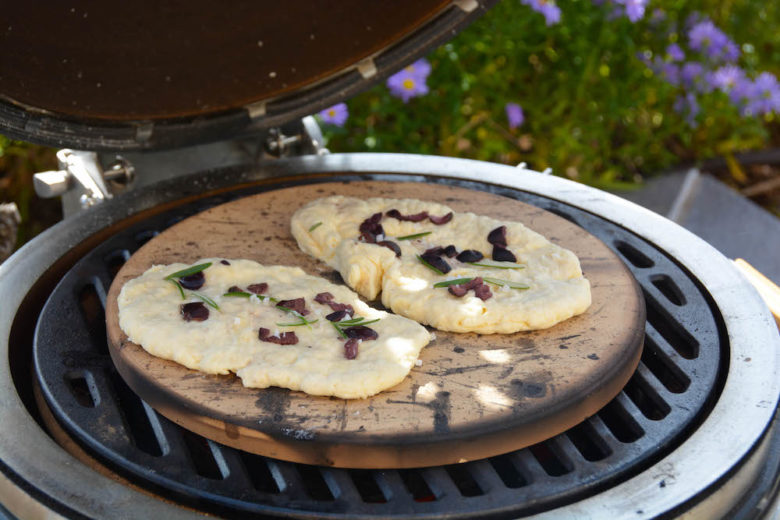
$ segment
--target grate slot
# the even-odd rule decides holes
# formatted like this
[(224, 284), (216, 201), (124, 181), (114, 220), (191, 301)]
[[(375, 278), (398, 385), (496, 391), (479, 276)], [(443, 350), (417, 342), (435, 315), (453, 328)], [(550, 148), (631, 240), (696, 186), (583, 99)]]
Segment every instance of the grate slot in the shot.
[(238, 451), (241, 462), (244, 467), (252, 485), (255, 490), (266, 493), (278, 494), (280, 490), (266, 462), (265, 458), (248, 452)]
[(188, 430), (182, 428), (180, 431), (182, 438), (189, 454), (189, 458), (197, 474), (203, 477), (213, 480), (222, 480), (227, 477), (227, 470), (224, 466), (224, 459), (220, 460), (223, 464), (221, 466), (215, 456), (215, 451), (212, 447), (212, 442)]
[(598, 412), (598, 415), (609, 430), (619, 441), (626, 444), (635, 442), (644, 436), (645, 432), (641, 427), (619, 402), (619, 396), (614, 399)]
[(88, 332), (90, 340), (90, 344), (97, 353), (104, 354), (108, 354), (108, 349), (106, 339), (105, 312), (104, 310), (105, 294), (101, 283), (95, 279), (81, 288), (78, 294), (78, 304)]
[(506, 487), (513, 489), (524, 487), (529, 483), (515, 465), (509, 455), (503, 455), (488, 459), (490, 463)]
[(666, 275), (655, 275), (650, 278), (651, 283), (666, 297), (668, 301), (677, 306), (682, 306), (686, 304), (686, 299), (684, 294), (674, 281), (673, 279)]
[(403, 469), (398, 471), (406, 489), (412, 496), (415, 501), (420, 502), (434, 502), (437, 498), (423, 477), (421, 471), (416, 469)]
[[(164, 454), (163, 445), (160, 441), (150, 420), (144, 403), (127, 385), (121, 377), (115, 371), (111, 371), (110, 380), (118, 401), (119, 407), (127, 433), (133, 445), (140, 450), (156, 458)], [(148, 413), (156, 413), (150, 407)]]
[(646, 335), (641, 360), (646, 367), (663, 385), (668, 390), (673, 393), (684, 393), (690, 385), (691, 381), (689, 377), (662, 351), (654, 340), (648, 335)]
[(572, 223), (579, 226), (579, 222), (570, 214), (556, 207), (545, 207), (546, 210), (562, 218), (563, 218)]
[(374, 476), (376, 472), (371, 470), (357, 469), (348, 471), (349, 475), (357, 490), (363, 502), (370, 503), (386, 503), (389, 499), (382, 491)]
[(588, 419), (566, 431), (566, 435), (571, 441), (579, 453), (583, 456), (585, 460), (593, 462), (603, 460), (611, 455), (612, 451), (606, 441), (599, 435), (591, 424)]
[(687, 330), (674, 319), (668, 311), (658, 304), (658, 302), (643, 289), (646, 305), (647, 320), (650, 324), (668, 343), (681, 356), (686, 359), (696, 359), (699, 355), (699, 343)]
[(625, 241), (618, 240), (613, 243), (614, 245), (621, 254), (625, 258), (634, 266), (640, 268), (649, 268), (655, 265), (654, 261), (636, 248)]
[(471, 472), (468, 464), (457, 464), (445, 466), (445, 470), (450, 477), (462, 496), (467, 497), (479, 496), (484, 494), (482, 489), (474, 478)]
[(644, 416), (651, 420), (656, 421), (661, 420), (669, 414), (671, 410), (669, 404), (665, 402), (649, 384), (645, 378), (638, 372), (635, 372), (624, 389), (625, 395), (634, 403)]
[(125, 249), (121, 249), (113, 251), (107, 255), (104, 260), (109, 273), (112, 280), (130, 257), (131, 255), (129, 251)]
[(296, 467), (301, 477), (305, 489), (309, 497), (317, 501), (322, 501), (329, 502), (335, 499), (318, 467), (301, 464), (297, 464)]
[(549, 476), (556, 477), (562, 476), (570, 473), (573, 469), (573, 465), (554, 445), (550, 440), (530, 446), (528, 449)]
[(78, 403), (83, 407), (92, 408), (96, 407), (100, 402), (99, 392), (92, 373), (88, 371), (82, 371), (80, 372), (73, 372), (66, 374), (65, 379), (69, 389)]
[(159, 230), (143, 230), (135, 234), (134, 238), (139, 247), (141, 246), (159, 234)]

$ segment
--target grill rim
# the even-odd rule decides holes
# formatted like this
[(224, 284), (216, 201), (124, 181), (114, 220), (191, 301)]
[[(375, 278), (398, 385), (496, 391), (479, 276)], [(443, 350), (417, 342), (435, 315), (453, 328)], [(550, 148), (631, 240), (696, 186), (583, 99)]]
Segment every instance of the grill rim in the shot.
[[(391, 173), (429, 175), (490, 183), (544, 196), (595, 214), (636, 233), (676, 259), (705, 287), (722, 315), (730, 343), (729, 362), (731, 368), (720, 397), (707, 418), (680, 447), (637, 476), (582, 501), (537, 515), (538, 519), (565, 516), (590, 517), (652, 517), (681, 506), (704, 491), (745, 458), (764, 433), (773, 416), (779, 396), (780, 338), (775, 332), (774, 321), (758, 295), (724, 256), (698, 237), (662, 217), (615, 196), (561, 178), (544, 176), (529, 170), (469, 160), (404, 154), (336, 154), (322, 157), (303, 157), (276, 161), (253, 168), (240, 167), (198, 173), (131, 192), (60, 223), (18, 251), (0, 267), (0, 292), (7, 298), (0, 310), (0, 329), (10, 331), (17, 312), (25, 298), (52, 265), (63, 261), (79, 244), (144, 211), (157, 210), (186, 201), (190, 197), (269, 179), (343, 172), (357, 174)], [(8, 363), (0, 370), (0, 408), (8, 434), (0, 436), (0, 470), (12, 480), (25, 482), (29, 493), (42, 503), (68, 515), (103, 516), (108, 510), (124, 510), (130, 502), (134, 514), (165, 514), (172, 518), (185, 518), (195, 513), (126, 488), (78, 463), (43, 432), (25, 408), (14, 386)], [(657, 493), (661, 479), (669, 477), (670, 469), (678, 477), (678, 485), (665, 487), (663, 493)], [(0, 352), (9, 358), (8, 337), (1, 337)], [(48, 467), (59, 466), (58, 479), (52, 479)], [(14, 493), (0, 485), (0, 500)], [(738, 409), (739, 428), (730, 415)], [(45, 468), (36, 466), (35, 461), (46, 460)], [(642, 516), (635, 513), (639, 503), (642, 507)], [(641, 502), (649, 496), (652, 503)]]

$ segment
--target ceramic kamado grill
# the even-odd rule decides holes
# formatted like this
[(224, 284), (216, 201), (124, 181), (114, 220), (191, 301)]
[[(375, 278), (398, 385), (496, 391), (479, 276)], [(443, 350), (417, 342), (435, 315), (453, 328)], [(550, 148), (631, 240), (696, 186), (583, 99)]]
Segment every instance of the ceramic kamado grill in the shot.
[[(660, 216), (601, 191), (524, 168), (433, 156), (327, 153), (310, 114), (337, 103), (383, 79), (445, 41), (491, 6), (490, 1), (240, 3), (227, 8), (209, 3), (108, 5), (97, 2), (41, 6), (18, 4), (5, 7), (0, 74), (0, 133), (61, 148), (61, 170), (35, 176), (39, 194), (62, 195), (66, 218), (20, 249), (0, 267), (0, 348), (7, 359), (0, 369), (0, 512), (11, 518), (189, 518), (206, 516), (252, 518), (773, 518), (780, 468), (780, 437), (776, 424), (780, 338), (770, 312), (730, 262), (702, 240)], [(321, 398), (277, 388), (246, 390), (234, 376), (207, 376), (151, 356), (124, 336), (116, 321), (116, 295), (123, 282), (155, 263), (186, 262), (212, 256), (300, 266), (310, 273), (338, 281), (335, 271), (299, 252), (289, 230), (289, 217), (302, 203), (332, 193), (436, 200), (457, 209), (523, 222), (578, 255), (594, 290), (589, 311), (548, 330), (499, 336), (438, 332), (409, 377), (396, 387), (364, 401)]]

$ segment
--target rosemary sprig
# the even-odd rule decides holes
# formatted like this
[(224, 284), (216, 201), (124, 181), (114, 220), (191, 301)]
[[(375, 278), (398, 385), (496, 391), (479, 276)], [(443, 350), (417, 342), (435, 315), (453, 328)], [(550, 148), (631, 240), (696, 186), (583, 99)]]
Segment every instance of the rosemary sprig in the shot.
[(227, 292), (222, 295), (224, 297), (238, 297), (249, 298), (253, 295), (252, 294), (247, 292), (241, 291), (235, 291), (231, 292)]
[[(511, 263), (512, 262), (502, 262), (501, 265), (497, 264), (486, 263), (476, 262), (470, 262), (469, 264), (474, 266), (501, 269), (523, 269), (527, 266), (524, 265)], [(508, 264), (504, 266), (503, 264)]]
[(204, 294), (193, 291), (192, 290), (192, 294), (199, 299), (203, 301), (203, 302), (217, 310), (221, 310), (220, 309), (217, 303), (213, 300)]
[(454, 285), (458, 285), (472, 281), (475, 278), (459, 278), (457, 279), (449, 280), (447, 281), (439, 282), (433, 285), (434, 288), (448, 287)]
[(170, 274), (163, 279), (170, 280), (176, 278), (180, 278), (192, 275), (202, 271), (211, 266), (213, 264), (211, 262), (195, 265), (185, 269)]
[(432, 231), (426, 231), (428, 232), (424, 232), (398, 237), (395, 238), (398, 240), (410, 240), (426, 236), (432, 233)]
[(182, 300), (186, 299), (185, 294), (183, 288), (178, 281), (171, 279), (167, 281), (169, 281), (178, 288), (179, 292), (181, 296)]
[(347, 320), (343, 320), (338, 322), (330, 322), (332, 325), (338, 332), (343, 339), (348, 339), (348, 337), (342, 328), (348, 327), (361, 325), (362, 326), (378, 322), (381, 319), (376, 319), (365, 321), (365, 317), (358, 317)]
[(300, 316), (300, 317), (302, 321), (297, 323), (287, 324), (289, 323), (276, 323), (277, 326), (291, 327), (309, 325), (317, 322), (320, 320), (316, 319), (311, 321), (306, 320), (304, 317)]
[(308, 229), (308, 232), (312, 232), (320, 226), (322, 225), (322, 222), (318, 222), (314, 224)]
[(343, 331), (337, 324), (336, 322), (328, 322), (334, 327), (341, 337), (345, 339), (349, 339), (347, 335)]
[(512, 289), (525, 290), (530, 288), (530, 286), (524, 284), (495, 278), (486, 277), (482, 277), (484, 281), (498, 286), (506, 286), (512, 288)]
[(422, 264), (430, 269), (436, 273), (440, 275), (444, 275), (444, 273), (429, 263), (424, 259), (423, 259), (421, 255), (417, 255), (417, 258)]

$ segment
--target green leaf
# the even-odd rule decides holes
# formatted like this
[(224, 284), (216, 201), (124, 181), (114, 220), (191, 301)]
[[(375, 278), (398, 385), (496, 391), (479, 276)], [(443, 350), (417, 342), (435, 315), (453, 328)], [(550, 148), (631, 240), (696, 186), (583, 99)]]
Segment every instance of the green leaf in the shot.
[(314, 224), (308, 229), (308, 232), (312, 232), (320, 226), (322, 225), (322, 222), (318, 222)]
[(424, 232), (398, 237), (395, 238), (398, 240), (410, 240), (426, 236), (432, 233), (432, 231), (426, 231), (428, 232)]
[(494, 285), (502, 286), (506, 286), (512, 288), (512, 289), (525, 290), (530, 288), (530, 286), (516, 282), (493, 278), (487, 277), (482, 277), (484, 281), (490, 283)]
[(417, 258), (422, 264), (430, 269), (436, 273), (440, 275), (444, 275), (444, 273), (440, 271), (440, 270), (433, 266), (422, 258), (422, 256), (418, 255), (417, 254)]
[(231, 292), (228, 292), (223, 294), (222, 296), (227, 297), (238, 297), (249, 298), (253, 295), (251, 293), (240, 291), (235, 291)]
[(436, 288), (447, 287), (454, 285), (458, 285), (472, 281), (475, 278), (461, 278), (440, 282), (439, 282), (432, 286)]
[(217, 303), (213, 300), (207, 296), (201, 293), (195, 292), (193, 290), (192, 294), (205, 303), (210, 306), (219, 311), (219, 307)]
[(303, 319), (301, 322), (289, 324), (285, 323), (276, 323), (277, 326), (291, 327), (296, 326), (303, 326), (312, 324), (318, 322), (319, 320), (317, 319), (310, 321)]
[(165, 277), (166, 280), (170, 280), (174, 278), (180, 278), (192, 275), (202, 271), (211, 266), (213, 264), (210, 262), (196, 265), (190, 267), (173, 273)]
[(349, 339), (348, 337), (335, 322), (328, 322), (334, 327), (341, 337), (345, 339)]
[(182, 287), (178, 281), (174, 280), (167, 280), (169, 281), (177, 287), (180, 293), (182, 300), (186, 299), (184, 291)]
[(503, 269), (524, 269), (527, 267), (524, 265), (518, 264), (510, 262), (502, 262), (499, 264), (488, 263), (478, 262), (470, 262), (469, 264), (474, 266), (481, 267)]

